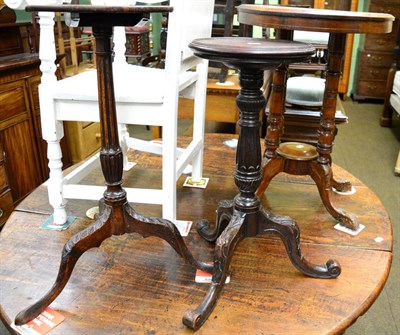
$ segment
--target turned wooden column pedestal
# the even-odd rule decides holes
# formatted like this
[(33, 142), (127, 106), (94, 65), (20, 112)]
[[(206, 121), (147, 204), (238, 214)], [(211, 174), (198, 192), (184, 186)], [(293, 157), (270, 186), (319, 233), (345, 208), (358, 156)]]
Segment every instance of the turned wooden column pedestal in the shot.
[[(300, 246), (300, 230), (296, 223), (290, 218), (286, 216), (277, 216), (264, 209), (255, 193), (260, 184), (262, 176), (261, 157), (261, 149), (259, 135), (260, 122), (259, 117), (266, 103), (261, 90), (263, 83), (264, 70), (273, 68), (292, 62), (304, 61), (313, 54), (315, 49), (310, 45), (296, 42), (245, 38), (212, 38), (193, 41), (190, 45), (196, 55), (207, 59), (223, 62), (227, 67), (239, 69), (239, 78), (240, 92), (237, 98), (237, 105), (240, 111), (238, 145), (236, 155), (236, 168), (234, 179), (240, 193), (232, 200), (222, 201), (218, 207), (215, 227), (211, 227), (209, 221), (200, 221), (197, 226), (198, 233), (207, 240), (215, 243), (213, 275), (210, 288), (202, 303), (194, 310), (188, 310), (182, 321), (188, 326), (196, 330), (205, 322), (212, 311), (224, 286), (235, 248), (242, 239), (269, 233), (276, 234), (282, 239), (289, 257), (294, 266), (306, 275), (318, 278), (336, 278), (340, 273), (340, 266), (335, 260), (328, 260), (326, 264), (320, 265), (313, 264), (305, 259), (301, 253)], [(281, 101), (270, 109), (280, 107)]]

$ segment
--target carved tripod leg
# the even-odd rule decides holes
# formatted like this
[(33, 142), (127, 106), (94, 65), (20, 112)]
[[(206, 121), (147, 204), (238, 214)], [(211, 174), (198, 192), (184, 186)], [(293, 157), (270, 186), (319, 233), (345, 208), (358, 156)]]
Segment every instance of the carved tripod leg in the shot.
[(331, 184), (334, 189), (340, 192), (349, 192), (352, 190), (352, 186), (350, 181), (342, 179), (336, 179), (332, 176)]
[(165, 219), (146, 217), (138, 213), (129, 206), (127, 203), (124, 208), (124, 217), (126, 225), (125, 230), (126, 233), (130, 233), (134, 232), (139, 234), (144, 237), (155, 236), (161, 238), (171, 245), (174, 250), (190, 264), (194, 267), (202, 270), (211, 273), (213, 269), (213, 265), (198, 261), (193, 256), (187, 247), (179, 231), (173, 223)]
[(37, 302), (18, 314), (15, 319), (15, 324), (20, 325), (24, 324), (38, 316), (47, 306), (51, 304), (61, 292), (67, 283), (71, 275), (76, 263), (82, 254), (93, 247), (99, 247), (104, 240), (112, 235), (112, 228), (110, 224), (107, 224), (111, 213), (112, 208), (110, 206), (106, 206), (102, 216), (91, 226), (73, 236), (66, 244), (63, 249), (61, 261), (57, 278), (51, 289)]
[(274, 215), (264, 210), (259, 212), (260, 216), (259, 221), (264, 227), (260, 230), (262, 234), (267, 233), (275, 233), (279, 235), (284, 244), (289, 257), (293, 265), (304, 274), (312, 277), (329, 279), (332, 278), (336, 278), (342, 272), (339, 263), (335, 260), (329, 259), (325, 265), (318, 265), (308, 262), (301, 253), (300, 246), (300, 231), (296, 223), (289, 216), (280, 216)]
[(210, 242), (215, 242), (225, 228), (228, 224), (232, 216), (233, 212), (233, 200), (224, 200), (220, 202), (217, 211), (216, 220), (216, 224), (213, 230), (210, 226), (210, 222), (207, 220), (201, 220), (197, 223), (196, 227), (198, 234), (206, 240)]
[(225, 283), (225, 281), (228, 275), (229, 267), (235, 247), (244, 237), (244, 226), (243, 224), (245, 217), (238, 214), (234, 214), (228, 226), (217, 240), (214, 255), (214, 267), (211, 285), (207, 294), (200, 305), (194, 310), (188, 309), (183, 318), (183, 323), (187, 326), (195, 330), (199, 329), (207, 319), (213, 310)]
[(276, 175), (284, 170), (284, 161), (283, 157), (277, 157), (273, 159), (269, 159), (264, 165), (263, 163), (262, 178), (259, 187), (257, 188), (256, 195), (260, 198), (262, 197), (266, 189), (271, 181)]
[[(331, 184), (332, 188), (333, 188), (339, 192), (343, 192), (343, 193), (347, 192), (351, 192), (352, 188), (351, 182), (345, 179), (337, 179), (333, 176), (333, 172), (331, 175)], [(332, 166), (332, 158), (329, 154), (329, 165)]]
[(359, 221), (356, 215), (351, 213), (346, 213), (343, 209), (334, 207), (331, 202), (330, 197), (331, 188), (329, 182), (332, 178), (332, 172), (329, 165), (320, 164), (317, 162), (311, 162), (310, 175), (313, 180), (314, 180), (318, 188), (321, 199), (326, 209), (331, 215), (335, 219), (342, 225), (350, 229), (355, 230), (359, 229)]

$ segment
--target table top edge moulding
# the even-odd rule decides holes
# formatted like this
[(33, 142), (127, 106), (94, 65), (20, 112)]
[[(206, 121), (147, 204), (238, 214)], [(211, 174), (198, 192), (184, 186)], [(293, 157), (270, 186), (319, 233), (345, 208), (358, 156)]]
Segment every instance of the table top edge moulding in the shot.
[[(135, 18), (141, 18), (143, 14), (153, 13), (172, 12), (173, 10), (172, 6), (163, 6), (159, 5), (155, 6), (105, 6), (83, 5), (32, 5), (30, 6), (26, 6), (25, 10), (29, 12), (60, 12), (72, 14), (71, 21), (76, 21), (71, 24), (73, 25), (90, 26), (96, 25), (97, 27), (120, 26), (127, 26), (134, 25), (139, 21)], [(116, 20), (115, 17), (119, 17)]]
[[(290, 7), (267, 5), (257, 5), (243, 4), (238, 7), (238, 18), (240, 23), (273, 27), (277, 29), (312, 31), (346, 33), (390, 33), (392, 28), (392, 24), (396, 17), (389, 14), (377, 13), (357, 12), (334, 10), (301, 8), (297, 7)], [(320, 22), (322, 16), (325, 22)], [(319, 21), (317, 25), (315, 21)]]
[(131, 6), (109, 6), (87, 5), (30, 5), (25, 8), (26, 11), (41, 11), (54, 12), (62, 10), (62, 12), (79, 13), (109, 13), (122, 14), (126, 13), (130, 14), (137, 13), (144, 14), (142, 13), (159, 12), (172, 12), (174, 7), (165, 5), (149, 6), (143, 6), (139, 5)]

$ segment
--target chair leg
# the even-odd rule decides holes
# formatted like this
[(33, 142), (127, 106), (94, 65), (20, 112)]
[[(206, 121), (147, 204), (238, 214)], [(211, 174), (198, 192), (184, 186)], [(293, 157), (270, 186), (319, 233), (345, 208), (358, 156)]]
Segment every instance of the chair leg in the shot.
[(118, 123), (118, 130), (120, 142), (120, 146), (123, 153), (123, 170), (125, 171), (129, 171), (135, 164), (131, 162), (129, 162), (128, 157), (128, 151), (129, 147), (127, 143), (128, 137), (129, 139), (129, 134), (127, 128), (125, 124)]
[(171, 120), (166, 120), (165, 129), (169, 130), (164, 132), (162, 142), (162, 191), (163, 195), (162, 204), (162, 218), (172, 221), (176, 220), (176, 210), (177, 206), (176, 195), (177, 171), (177, 153), (176, 149), (177, 145), (177, 119), (171, 114)]
[(198, 75), (198, 79), (196, 84), (195, 93), (194, 105), (193, 128), (193, 141), (198, 142), (196, 141), (201, 141), (201, 147), (199, 151), (194, 156), (192, 160), (192, 177), (194, 180), (198, 180), (202, 178), (203, 174), (203, 164), (204, 142), (205, 122), (206, 100), (207, 79), (208, 71), (208, 61), (203, 60), (203, 62), (197, 66), (196, 70)]
[(64, 178), (62, 170), (62, 153), (60, 144), (60, 140), (56, 140), (52, 141), (47, 141), (48, 145), (47, 154), (49, 162), (50, 176), (48, 182), (48, 193), (49, 201), (53, 209), (53, 220), (56, 225), (62, 225), (67, 222), (66, 203), (63, 193), (63, 188)]

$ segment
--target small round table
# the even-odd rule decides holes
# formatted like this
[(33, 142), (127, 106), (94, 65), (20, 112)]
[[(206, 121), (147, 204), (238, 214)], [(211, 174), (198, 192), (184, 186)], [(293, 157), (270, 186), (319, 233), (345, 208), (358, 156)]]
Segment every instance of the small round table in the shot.
[[(287, 69), (285, 65), (280, 66), (274, 73), (270, 111), (268, 119), (269, 124), (265, 141), (265, 146), (262, 181), (256, 195), (262, 196), (274, 176), (281, 172), (297, 175), (310, 175), (316, 183), (323, 203), (328, 212), (342, 225), (354, 230), (360, 226), (356, 216), (332, 205), (331, 198), (332, 188), (345, 193), (351, 189), (351, 184), (346, 181), (338, 181), (334, 179), (331, 168), (332, 160), (331, 156), (334, 137), (336, 132), (335, 117), (338, 89), (347, 35), (353, 33), (374, 34), (391, 32), (394, 17), (388, 14), (314, 9), (294, 7), (259, 5), (240, 5), (238, 9), (238, 18), (240, 23), (280, 29), (280, 37), (284, 39), (292, 39), (294, 30), (325, 32), (329, 32), (328, 53), (328, 68), (326, 76), (326, 83), (321, 115), (320, 125), (318, 133), (317, 156), (306, 160), (302, 156), (292, 157), (277, 152), (278, 147), (286, 145), (280, 143), (280, 138), (283, 127), (283, 120), (284, 108), (281, 102), (285, 100), (285, 92)], [(284, 147), (281, 152), (288, 151)]]
[(236, 100), (237, 106), (240, 111), (238, 144), (236, 154), (236, 166), (234, 179), (239, 191), (233, 200), (227, 200), (221, 201), (217, 210), (216, 224), (212, 228), (208, 220), (200, 221), (197, 225), (198, 234), (210, 242), (215, 242), (214, 263), (211, 284), (208, 292), (200, 305), (194, 310), (190, 309), (184, 314), (183, 322), (188, 326), (196, 330), (202, 326), (213, 310), (225, 284), (234, 251), (240, 241), (246, 238), (268, 234), (274, 234), (279, 236), (293, 265), (304, 274), (312, 277), (328, 279), (336, 278), (341, 272), (340, 265), (333, 259), (329, 259), (323, 264), (315, 264), (307, 260), (301, 252), (300, 243), (300, 230), (297, 224), (289, 217), (275, 215), (264, 208), (255, 193), (260, 184), (262, 175), (261, 158), (261, 150), (259, 134), (260, 125), (259, 116), (264, 107), (266, 102), (261, 89), (263, 82), (264, 70), (271, 70), (282, 65), (306, 60), (315, 52), (315, 48), (308, 44), (290, 41), (231, 37), (219, 38), (197, 39), (188, 44), (196, 56), (213, 61), (222, 62), (227, 66), (238, 70), (240, 90)]
[(144, 216), (140, 214), (131, 207), (127, 200), (127, 195), (122, 186), (123, 162), (123, 156), (118, 137), (118, 125), (116, 110), (112, 64), (112, 45), (113, 27), (118, 26), (131, 26), (137, 24), (142, 18), (144, 13), (161, 12), (170, 12), (174, 9), (170, 6), (103, 6), (81, 5), (45, 5), (25, 7), (27, 11), (56, 12), (65, 12), (70, 13), (70, 19), (81, 25), (92, 26), (96, 44), (98, 95), (101, 135), (100, 161), (105, 181), (107, 187), (100, 202), (100, 213), (93, 224), (73, 236), (68, 240), (63, 249), (58, 274), (52, 287), (43, 297), (19, 313), (15, 319), (15, 324), (20, 325), (24, 324), (38, 316), (52, 302), (58, 297), (65, 287), (79, 258), (88, 250), (101, 245), (103, 241), (115, 235), (137, 233), (145, 237), (156, 236), (168, 242), (172, 248), (190, 264), (196, 268), (200, 268), (206, 271), (211, 271), (212, 265), (197, 261), (187, 247), (177, 227), (170, 221), (164, 219)]

